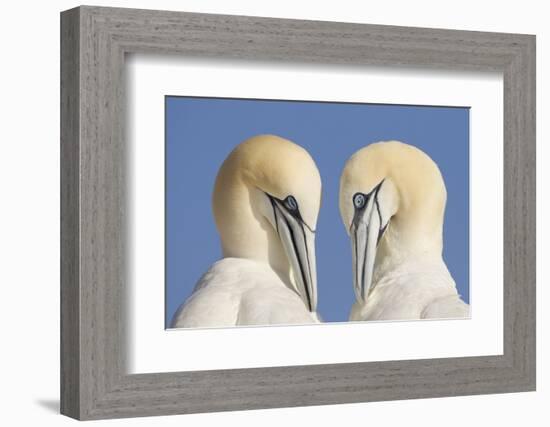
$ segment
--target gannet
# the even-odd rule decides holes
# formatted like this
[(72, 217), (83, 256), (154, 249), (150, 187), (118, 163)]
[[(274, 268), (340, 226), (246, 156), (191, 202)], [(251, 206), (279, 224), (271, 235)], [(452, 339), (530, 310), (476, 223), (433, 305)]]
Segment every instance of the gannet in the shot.
[(212, 265), (197, 283), (192, 294), (180, 307), (172, 319), (172, 328), (246, 325), (291, 324), (319, 323), (316, 311), (317, 299), (317, 282), (314, 238), (321, 197), (321, 178), (314, 161), (305, 149), (290, 141), (274, 135), (259, 135), (246, 140), (236, 147), (223, 162), (216, 178), (212, 200), (213, 212), (217, 229), (221, 239), (223, 258)]
[(439, 169), (433, 160), (418, 148), (396, 141), (388, 141), (371, 144), (359, 150), (348, 159), (340, 179), (339, 207), (343, 222), (351, 241), (353, 270), (353, 283), (356, 299), (349, 316), (349, 320), (389, 320), (435, 318), (461, 318), (469, 316), (469, 306), (461, 300), (454, 281), (442, 257), (444, 212), (447, 194), (443, 178)]

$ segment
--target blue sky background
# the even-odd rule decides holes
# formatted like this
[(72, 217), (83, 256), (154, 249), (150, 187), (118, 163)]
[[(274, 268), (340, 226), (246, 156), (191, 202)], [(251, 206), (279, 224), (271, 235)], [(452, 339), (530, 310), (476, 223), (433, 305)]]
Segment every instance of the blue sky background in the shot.
[(417, 146), (428, 154), (440, 167), (447, 187), (448, 196), (444, 230), (444, 258), (463, 298), (469, 303), (469, 108), (463, 108), (362, 104), (177, 97), (167, 96), (166, 101), (166, 320), (167, 325), (180, 304), (189, 296), (196, 282), (212, 263), (221, 258), (221, 249), (211, 210), (211, 195), (216, 174), (224, 159), (236, 145), (253, 135), (271, 133), (291, 140), (308, 150), (320, 170), (323, 187), (323, 200), (318, 221), (316, 241), (318, 276), (318, 310), (325, 321), (346, 321), (354, 298), (352, 286), (352, 267), (350, 243), (341, 220), (338, 207), (339, 176), (346, 161), (355, 151), (372, 142), (395, 139)]

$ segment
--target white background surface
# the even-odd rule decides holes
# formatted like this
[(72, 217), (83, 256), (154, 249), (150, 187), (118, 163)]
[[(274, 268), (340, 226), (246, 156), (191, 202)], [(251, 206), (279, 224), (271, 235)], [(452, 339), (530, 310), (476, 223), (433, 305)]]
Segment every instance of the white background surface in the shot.
[[(415, 70), (390, 70), (378, 67), (363, 67), (360, 72), (315, 65), (295, 67), (281, 64), (275, 67), (270, 63), (194, 60), (144, 55), (135, 55), (127, 61), (129, 129), (131, 193), (130, 217), (132, 241), (130, 257), (130, 306), (128, 323), (131, 336), (129, 348), (131, 373), (160, 372), (396, 360), (502, 354), (502, 187), (503, 183), (502, 102), (502, 75), (498, 73), (482, 73)], [(163, 140), (165, 121), (163, 105), (165, 94), (276, 99), (288, 99), (426, 105), (470, 106), (470, 170), (471, 194), (470, 280), (473, 315), (471, 319), (397, 322), (369, 322), (262, 327), (164, 331), (164, 294), (158, 284), (164, 283), (164, 147)], [(203, 351), (213, 343), (224, 353)]]
[[(3, 5), (1, 32), (3, 47), (0, 87), (1, 118), (0, 135), (0, 251), (2, 346), (0, 358), (3, 368), (0, 391), (2, 406), (0, 416), (3, 425), (67, 425), (73, 421), (58, 415), (59, 351), (59, 86), (59, 11), (78, 5), (71, 1), (10, 2)], [(550, 336), (548, 332), (549, 312), (548, 270), (543, 271), (544, 260), (548, 258), (548, 227), (543, 218), (548, 218), (548, 168), (542, 166), (549, 161), (548, 145), (541, 142), (549, 139), (549, 127), (542, 119), (550, 116), (547, 77), (550, 73), (550, 34), (544, 2), (527, 0), (520, 2), (485, 2), (465, 0), (459, 2), (417, 1), (370, 2), (272, 1), (237, 0), (143, 1), (96, 1), (102, 5), (342, 21), (494, 31), (537, 33), (538, 100), (537, 104), (538, 142), (538, 260), (538, 393), (526, 393), (284, 409), (110, 421), (108, 425), (162, 425), (213, 426), (217, 425), (266, 426), (309, 424), (330, 426), (355, 423), (367, 425), (460, 426), (488, 423), (498, 426), (546, 426), (550, 421), (550, 378), (547, 364)]]

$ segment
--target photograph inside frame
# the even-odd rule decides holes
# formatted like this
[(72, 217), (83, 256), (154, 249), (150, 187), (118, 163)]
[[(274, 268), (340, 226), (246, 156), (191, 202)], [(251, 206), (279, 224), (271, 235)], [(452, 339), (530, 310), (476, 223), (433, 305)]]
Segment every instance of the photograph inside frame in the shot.
[(436, 106), (174, 96), (165, 96), (165, 328), (213, 328), (243, 326), (298, 325), (330, 322), (383, 321), (470, 318), (469, 257), (469, 107)]

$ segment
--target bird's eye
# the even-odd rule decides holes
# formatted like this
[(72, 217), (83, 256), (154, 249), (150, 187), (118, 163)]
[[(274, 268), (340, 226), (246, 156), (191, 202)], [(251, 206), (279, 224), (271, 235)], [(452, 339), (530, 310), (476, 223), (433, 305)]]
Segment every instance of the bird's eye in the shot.
[(366, 197), (364, 194), (360, 193), (356, 193), (353, 197), (353, 201), (355, 208), (360, 209), (364, 207), (366, 201)]
[(286, 208), (290, 211), (294, 211), (298, 210), (298, 204), (296, 200), (293, 196), (287, 196), (284, 201), (284, 204)]

